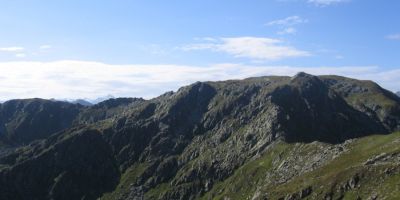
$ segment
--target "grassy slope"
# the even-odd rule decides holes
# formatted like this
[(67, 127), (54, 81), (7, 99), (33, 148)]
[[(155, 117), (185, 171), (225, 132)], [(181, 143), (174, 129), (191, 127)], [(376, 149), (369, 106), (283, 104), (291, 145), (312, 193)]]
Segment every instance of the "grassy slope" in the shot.
[[(326, 194), (332, 193), (333, 200), (342, 197), (345, 199), (355, 199), (358, 197), (365, 199), (373, 195), (377, 195), (381, 199), (400, 199), (400, 163), (392, 160), (386, 163), (381, 163), (374, 165), (363, 165), (367, 160), (383, 153), (400, 153), (400, 132), (387, 135), (378, 135), (370, 136), (355, 140), (348, 145), (346, 151), (338, 156), (328, 161), (320, 167), (294, 177), (285, 183), (277, 184), (269, 179), (274, 178), (274, 173), (281, 163), (291, 157), (295, 156), (299, 163), (307, 160), (311, 154), (321, 153), (321, 148), (328, 148), (334, 145), (320, 143), (298, 144), (290, 144), (282, 142), (277, 143), (258, 158), (248, 162), (235, 171), (233, 175), (221, 182), (216, 183), (212, 189), (201, 197), (201, 199), (241, 199), (252, 199), (258, 192), (257, 199), (261, 199), (265, 197), (269, 199), (278, 199), (289, 194), (297, 193), (303, 189), (311, 186), (313, 191), (311, 195), (308, 196), (304, 199), (323, 199)], [(137, 177), (144, 171), (146, 167), (141, 165), (135, 165), (126, 171), (115, 191), (104, 195), (102, 199), (117, 199), (128, 192), (130, 183), (135, 182)], [(156, 199), (172, 186), (168, 183), (164, 183), (148, 191), (145, 195), (146, 199)], [(344, 185), (355, 175), (359, 175), (360, 179), (357, 187), (340, 192), (340, 186)], [(391, 169), (392, 172), (388, 174), (386, 169)], [(272, 176), (265, 176), (269, 174)]]
[[(286, 195), (296, 193), (310, 186), (313, 188), (313, 193), (306, 198), (311, 199), (323, 199), (326, 194), (333, 193), (334, 200), (342, 196), (346, 199), (355, 199), (358, 197), (365, 199), (374, 194), (383, 199), (400, 199), (400, 170), (399, 163), (394, 162), (384, 163), (377, 165), (364, 165), (365, 161), (382, 153), (400, 153), (400, 133), (394, 133), (390, 135), (381, 135), (371, 136), (359, 139), (352, 143), (349, 151), (342, 154), (325, 165), (319, 168), (296, 177), (286, 183), (278, 185), (269, 184), (262, 174), (267, 172), (273, 168), (271, 161), (277, 156), (285, 156), (285, 151), (293, 147), (294, 144), (280, 144), (278, 148), (274, 148), (265, 154), (260, 158), (246, 164), (236, 171), (234, 175), (222, 182), (217, 184), (212, 190), (203, 197), (203, 199), (223, 199), (228, 196), (231, 199), (251, 199), (258, 189), (261, 197), (266, 196), (270, 199), (277, 199)], [(342, 192), (338, 192), (341, 185), (343, 185), (357, 174), (360, 176), (360, 182), (358, 187)], [(385, 169), (395, 169), (390, 175), (385, 173)], [(305, 150), (311, 144), (304, 145)], [(300, 149), (299, 154), (306, 153)]]
[[(390, 184), (394, 180), (400, 181), (400, 178), (398, 173), (388, 176), (384, 175), (384, 169), (392, 167), (399, 168), (399, 166), (393, 163), (369, 166), (363, 165), (367, 160), (382, 153), (400, 153), (400, 133), (394, 133), (394, 134), (382, 136), (372, 136), (360, 139), (355, 142), (349, 152), (346, 153), (335, 159), (325, 166), (321, 168), (296, 178), (287, 184), (276, 187), (276, 194), (295, 191), (292, 191), (306, 186), (305, 182), (315, 187), (315, 195), (320, 195), (335, 191), (340, 184), (347, 181), (357, 174), (362, 176), (360, 186), (361, 187), (345, 193), (345, 197), (351, 197), (356, 194), (363, 198), (370, 197), (373, 193), (377, 193), (381, 197), (392, 197), (390, 198), (400, 197), (400, 188), (398, 184)], [(389, 193), (388, 188), (396, 188), (395, 193)]]
[(273, 158), (279, 156), (283, 156), (287, 155), (288, 150), (290, 150), (291, 146), (286, 144), (281, 143), (276, 145), (269, 151), (260, 158), (249, 162), (241, 167), (230, 177), (224, 181), (216, 184), (210, 192), (202, 197), (202, 199), (210, 199), (211, 197), (214, 199), (224, 199), (224, 197), (228, 197), (232, 199), (245, 199), (252, 196), (258, 186), (262, 184), (262, 179), (267, 172), (271, 171), (273, 164)]
[(126, 170), (124, 174), (121, 176), (120, 181), (115, 190), (112, 192), (104, 194), (101, 198), (103, 200), (114, 200), (118, 199), (123, 198), (124, 195), (128, 194), (131, 186), (131, 184), (136, 182), (138, 177), (145, 171), (146, 167), (146, 165), (141, 163), (142, 164), (136, 164)]

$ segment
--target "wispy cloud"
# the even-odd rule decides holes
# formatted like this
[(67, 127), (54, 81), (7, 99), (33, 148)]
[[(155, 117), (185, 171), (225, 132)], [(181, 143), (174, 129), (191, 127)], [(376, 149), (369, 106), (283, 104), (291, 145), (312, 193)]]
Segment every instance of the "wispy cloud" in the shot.
[(290, 28), (286, 28), (282, 30), (277, 32), (279, 35), (290, 34), (295, 34), (297, 31), (298, 30), (292, 27), (288, 27)]
[(26, 56), (26, 54), (24, 53), (19, 53), (15, 54), (15, 57), (20, 58), (25, 58)]
[(282, 41), (277, 39), (261, 37), (237, 37), (233, 38), (216, 38), (215, 41), (210, 41), (203, 43), (191, 44), (181, 47), (181, 49), (186, 51), (197, 50), (209, 50), (227, 53), (236, 57), (241, 57), (259, 60), (277, 60), (285, 58), (310, 56), (312, 54), (306, 51), (299, 50), (294, 47), (287, 45)]
[(266, 23), (266, 25), (271, 26), (275, 25), (284, 26), (291, 26), (304, 23), (306, 23), (309, 21), (306, 19), (304, 19), (298, 16), (289, 16), (289, 17), (282, 19), (270, 21), (271, 22)]
[(271, 26), (278, 26), (281, 30), (276, 33), (280, 35), (289, 34), (294, 34), (298, 31), (297, 30), (294, 26), (308, 22), (308, 20), (300, 17), (298, 16), (290, 16), (288, 17), (283, 19), (275, 20), (269, 22), (264, 25)]
[(331, 5), (335, 4), (342, 3), (350, 1), (351, 0), (308, 0), (308, 4), (309, 3), (319, 6), (323, 6), (322, 7)]
[(110, 94), (117, 97), (122, 96), (142, 97), (149, 98), (157, 96), (167, 91), (175, 90), (182, 86), (198, 81), (210, 81), (247, 78), (247, 77), (269, 75), (293, 75), (298, 72), (301, 71), (317, 75), (324, 74), (334, 74), (363, 79), (368, 79), (376, 81), (385, 87), (394, 91), (400, 90), (400, 69), (382, 71), (380, 67), (370, 66), (316, 67), (267, 66), (257, 66), (234, 64), (219, 64), (207, 66), (172, 65), (115, 65), (96, 62), (76, 61), (70, 61), (47, 62), (6, 62), (0, 63), (0, 72), (2, 81), (0, 81), (0, 100), (19, 98), (29, 98), (33, 97), (66, 99), (77, 98), (94, 98)]
[(386, 36), (387, 39), (394, 40), (400, 40), (400, 34), (394, 34)]
[(20, 52), (25, 50), (25, 48), (21, 47), (0, 47), (0, 51), (7, 52)]
[(42, 53), (46, 53), (47, 51), (48, 50), (52, 48), (52, 46), (47, 44), (37, 46), (35, 51), (32, 51), (23, 47), (18, 46), (4, 47), (0, 47), (0, 52), (3, 52), (10, 56), (15, 56), (15, 58), (25, 58), (29, 55), (31, 56), (35, 56)]

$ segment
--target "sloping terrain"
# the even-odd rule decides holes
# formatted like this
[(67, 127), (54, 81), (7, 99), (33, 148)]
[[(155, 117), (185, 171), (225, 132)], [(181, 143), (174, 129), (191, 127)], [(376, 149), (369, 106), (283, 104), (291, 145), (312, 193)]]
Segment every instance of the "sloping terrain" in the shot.
[(113, 185), (118, 181), (119, 173), (110, 146), (102, 139), (100, 133), (95, 130), (78, 129), (80, 130), (72, 130), (64, 134), (54, 135), (47, 140), (34, 143), (19, 149), (13, 153), (1, 158), (1, 163), (11, 167), (5, 167), (0, 173), (0, 199), (94, 199), (100, 195), (102, 191), (112, 190)]
[(82, 106), (74, 105), (69, 103), (39, 99), (27, 99), (23, 100), (14, 100), (8, 101), (0, 105), (0, 136), (2, 141), (12, 145), (27, 144), (36, 139), (43, 139), (58, 131), (71, 127), (73, 121), (78, 114)]
[(387, 135), (368, 136), (360, 139), (349, 140), (342, 144), (329, 144), (320, 142), (291, 144), (283, 142), (279, 142), (275, 144), (261, 156), (247, 163), (236, 170), (234, 174), (225, 180), (216, 184), (213, 189), (205, 194), (202, 199), (328, 199), (398, 199), (400, 195), (400, 132)]
[[(89, 107), (80, 106), (69, 127), (55, 131), (44, 140), (35, 141), (0, 157), (0, 186), (7, 185), (1, 192), (4, 197), (15, 199), (60, 199), (64, 198), (103, 199), (134, 199), (143, 196), (147, 199), (266, 199), (297, 199), (301, 198), (320, 199), (336, 199), (340, 197), (352, 198), (356, 194), (362, 198), (373, 195), (383, 196), (384, 190), (377, 188), (374, 194), (368, 188), (382, 179), (382, 184), (395, 189), (398, 172), (397, 140), (399, 134), (389, 134), (400, 129), (400, 98), (370, 81), (362, 81), (335, 76), (316, 76), (300, 73), (293, 77), (264, 77), (216, 82), (198, 82), (150, 100), (136, 99), (121, 99), (111, 100)], [(39, 187), (23, 181), (20, 177), (42, 183)], [(392, 171), (383, 179), (381, 175), (380, 169)], [(67, 195), (65, 187), (75, 191)], [(49, 173), (42, 174), (34, 170), (42, 170)], [(78, 161), (73, 165), (68, 165), (72, 161)]]

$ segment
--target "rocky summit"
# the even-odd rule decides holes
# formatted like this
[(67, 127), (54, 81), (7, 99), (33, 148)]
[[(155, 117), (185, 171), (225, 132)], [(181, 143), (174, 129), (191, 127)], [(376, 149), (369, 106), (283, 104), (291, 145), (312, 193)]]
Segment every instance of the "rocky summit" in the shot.
[(10, 100), (0, 105), (0, 199), (31, 200), (40, 199), (99, 199), (103, 200), (144, 199), (253, 199), (280, 199), (284, 200), (307, 199), (400, 199), (400, 191), (400, 126), (400, 97), (371, 81), (358, 80), (337, 76), (314, 76), (302, 72), (292, 77), (280, 76), (270, 76), (214, 82), (198, 82), (149, 100), (138, 98), (124, 98), (110, 99), (91, 106), (84, 106), (79, 104), (39, 99)]

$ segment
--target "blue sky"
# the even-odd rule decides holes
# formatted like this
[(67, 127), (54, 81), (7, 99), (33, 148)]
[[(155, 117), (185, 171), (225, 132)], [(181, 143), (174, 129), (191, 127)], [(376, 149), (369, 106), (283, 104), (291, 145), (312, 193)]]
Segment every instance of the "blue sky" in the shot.
[(292, 75), (299, 70), (317, 74), (338, 74), (363, 79), (372, 79), (388, 89), (395, 91), (400, 90), (400, 1), (394, 0), (379, 1), (373, 0), (259, 0), (248, 1), (230, 0), (176, 1), (146, 0), (90, 1), (12, 0), (14, 1), (0, 1), (0, 80), (0, 99), (39, 97), (48, 98), (90, 98), (110, 94), (116, 96), (142, 96), (148, 98), (156, 96), (167, 90), (174, 90), (183, 85), (199, 80), (216, 80), (275, 74), (280, 75)]

